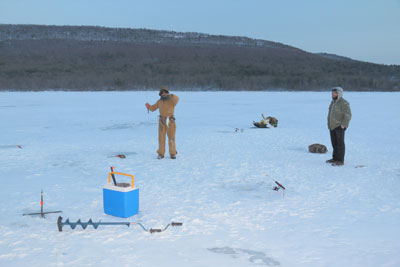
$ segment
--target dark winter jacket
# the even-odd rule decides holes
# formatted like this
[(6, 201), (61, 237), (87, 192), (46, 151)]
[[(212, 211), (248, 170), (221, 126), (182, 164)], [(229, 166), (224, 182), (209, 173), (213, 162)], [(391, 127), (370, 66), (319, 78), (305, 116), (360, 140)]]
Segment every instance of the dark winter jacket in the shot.
[(343, 126), (347, 129), (352, 116), (350, 106), (350, 104), (342, 97), (343, 93), (343, 89), (339, 87), (337, 89), (338, 93), (338, 97), (337, 100), (332, 100), (332, 101), (329, 107), (328, 118), (328, 127), (331, 131), (332, 130), (338, 127)]

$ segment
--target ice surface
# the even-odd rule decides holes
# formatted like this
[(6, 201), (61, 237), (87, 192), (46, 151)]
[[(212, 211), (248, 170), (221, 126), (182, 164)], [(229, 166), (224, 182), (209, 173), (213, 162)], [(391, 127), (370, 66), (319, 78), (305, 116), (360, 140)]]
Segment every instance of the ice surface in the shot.
[[(344, 97), (351, 103), (353, 118), (346, 133), (346, 154), (344, 167), (333, 167), (325, 163), (332, 153), (326, 121), (330, 97), (330, 92), (175, 92), (180, 98), (176, 111), (178, 159), (172, 160), (167, 156), (157, 161), (157, 112), (148, 114), (143, 103), (157, 101), (158, 91), (142, 92), (50, 92), (30, 93), (0, 92), (0, 167), (2, 184), (0, 191), (0, 266), (52, 266), (56, 265), (137, 266), (400, 266), (400, 146), (400, 93), (345, 93)], [(115, 166), (115, 171), (135, 175), (135, 186), (140, 187), (140, 213), (127, 220), (103, 214), (102, 186), (107, 182), (110, 166)], [(60, 234), (56, 224), (58, 214), (48, 214), (46, 218), (21, 216), (25, 213), (40, 211), (40, 189), (44, 190), (44, 211), (62, 210), (64, 219), (88, 221), (118, 222), (123, 221), (140, 222), (149, 228), (161, 228), (171, 221), (184, 222), (182, 227), (170, 228), (162, 233), (149, 234), (136, 226), (100, 226), (96, 231), (92, 228), (71, 230), (68, 226)], [(278, 128), (262, 129), (254, 128), (252, 122), (261, 120), (261, 113), (279, 118)], [(310, 154), (307, 146), (314, 143), (325, 144), (329, 150), (327, 154)], [(286, 187), (286, 192), (272, 190), (275, 179)], [(118, 182), (129, 182), (123, 176), (118, 176)], [(117, 158), (116, 154), (126, 154), (126, 159)]]

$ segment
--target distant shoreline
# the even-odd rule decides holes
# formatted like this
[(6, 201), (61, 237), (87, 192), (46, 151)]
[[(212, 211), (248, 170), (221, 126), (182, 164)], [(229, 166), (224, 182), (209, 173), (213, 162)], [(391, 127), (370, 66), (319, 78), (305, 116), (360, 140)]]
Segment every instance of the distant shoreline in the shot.
[(234, 91), (240, 90), (257, 91), (266, 91), (284, 88), (289, 91), (323, 91), (334, 86), (340, 86), (349, 91), (400, 91), (400, 66), (375, 64), (324, 53), (310, 53), (294, 47), (274, 42), (247, 38), (212, 35), (197, 33), (185, 33), (139, 29), (127, 29), (81, 26), (5, 25), (0, 25), (0, 90), (15, 90), (30, 91), (55, 90), (88, 91), (109, 91), (142, 90), (142, 88), (158, 88), (164, 85), (178, 89), (194, 88), (203, 90)]

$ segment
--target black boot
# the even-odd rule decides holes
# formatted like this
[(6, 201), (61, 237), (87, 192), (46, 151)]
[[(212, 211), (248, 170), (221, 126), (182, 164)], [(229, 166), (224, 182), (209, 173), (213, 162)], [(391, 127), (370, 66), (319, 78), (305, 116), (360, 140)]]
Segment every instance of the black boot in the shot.
[(343, 166), (344, 164), (344, 162), (340, 161), (336, 161), (332, 163), (332, 166)]

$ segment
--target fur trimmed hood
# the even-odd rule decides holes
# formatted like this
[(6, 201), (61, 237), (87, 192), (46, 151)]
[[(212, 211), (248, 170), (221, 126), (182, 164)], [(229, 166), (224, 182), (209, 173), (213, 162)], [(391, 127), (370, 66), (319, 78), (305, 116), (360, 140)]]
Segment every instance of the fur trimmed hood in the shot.
[(343, 88), (339, 87), (334, 87), (333, 86), (332, 91), (336, 91), (338, 94), (338, 99), (342, 98), (343, 96)]

